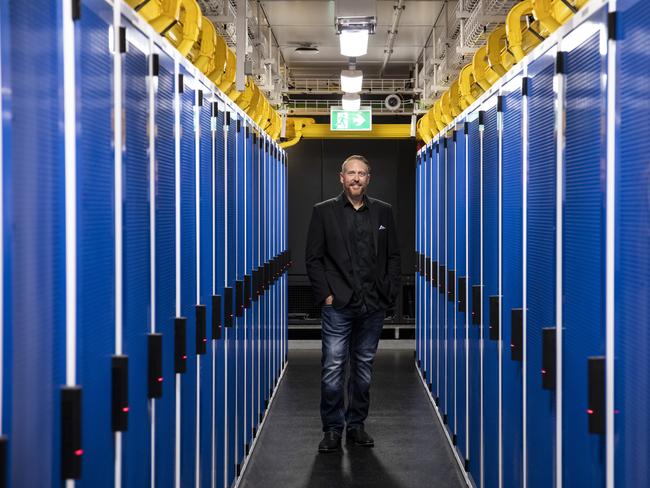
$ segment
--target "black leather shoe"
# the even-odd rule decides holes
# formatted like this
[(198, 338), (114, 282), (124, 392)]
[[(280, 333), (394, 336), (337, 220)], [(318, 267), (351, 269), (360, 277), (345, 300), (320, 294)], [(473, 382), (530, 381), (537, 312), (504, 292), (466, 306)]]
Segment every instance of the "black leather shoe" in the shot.
[(332, 431), (325, 432), (325, 433), (323, 438), (319, 444), (318, 449), (319, 452), (324, 453), (339, 451), (341, 448), (341, 436), (338, 432)]
[(363, 428), (352, 428), (347, 430), (346, 435), (346, 440), (348, 444), (352, 444), (367, 447), (374, 447), (374, 441), (372, 437), (368, 434), (367, 434)]

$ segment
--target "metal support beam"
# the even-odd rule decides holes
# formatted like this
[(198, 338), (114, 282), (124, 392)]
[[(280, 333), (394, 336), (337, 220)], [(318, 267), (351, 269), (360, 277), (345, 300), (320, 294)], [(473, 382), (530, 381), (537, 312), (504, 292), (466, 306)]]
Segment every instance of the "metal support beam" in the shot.
[(247, 25), (248, 21), (247, 16), (247, 0), (237, 0), (236, 29), (237, 36), (236, 51), (236, 76), (235, 80), (236, 86), (236, 90), (242, 92), (245, 90), (246, 75), (245, 74), (245, 66), (248, 36), (248, 32)]

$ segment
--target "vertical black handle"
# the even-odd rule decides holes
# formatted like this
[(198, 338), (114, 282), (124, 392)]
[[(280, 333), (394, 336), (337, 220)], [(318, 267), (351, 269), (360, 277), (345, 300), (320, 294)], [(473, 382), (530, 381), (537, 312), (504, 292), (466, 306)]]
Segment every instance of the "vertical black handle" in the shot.
[(445, 293), (446, 284), (445, 282), (446, 274), (446, 268), (444, 265), (440, 265), (439, 270), (439, 280), (438, 285), (440, 295)]
[(243, 303), (244, 305), (244, 299), (243, 280), (236, 280), (235, 287), (235, 313), (236, 317), (242, 317), (244, 308)]
[(222, 310), (221, 306), (222, 298), (220, 295), (212, 295), (212, 337), (215, 341), (221, 338), (222, 316)]
[(499, 340), (499, 316), (500, 298), (497, 294), (489, 297), (489, 336), (490, 340)]
[(8, 438), (4, 435), (0, 437), (0, 488), (6, 488), (7, 484), (7, 456)]
[(261, 272), (259, 267), (256, 267), (253, 271), (253, 284), (252, 282), (253, 293), (252, 300), (256, 302), (261, 294)]
[(447, 282), (449, 286), (447, 291), (448, 301), (453, 302), (455, 301), (455, 286), (456, 282), (455, 277), (455, 270), (448, 270), (448, 273)]
[(551, 390), (555, 390), (556, 384), (556, 329), (552, 327), (542, 329), (542, 368), (541, 372), (542, 376), (542, 385), (543, 389)]
[(433, 287), (437, 288), (438, 286), (438, 275), (439, 271), (438, 266), (438, 262), (433, 260), (432, 264), (431, 273), (431, 283)]
[(264, 294), (267, 288), (267, 268), (266, 263), (262, 263), (262, 264), (259, 269), (260, 271), (260, 296)]
[(605, 370), (605, 356), (588, 357), (588, 409), (587, 411), (589, 420), (588, 424), (589, 428), (589, 433), (596, 434), (605, 434), (606, 424), (606, 419)]
[(425, 257), (424, 262), (424, 267), (423, 274), (426, 281), (430, 281), (431, 277), (431, 260), (429, 257)]
[(472, 285), (472, 310), (471, 314), (472, 318), (472, 324), (476, 325), (480, 325), (481, 323), (482, 316), (481, 312), (482, 308), (482, 285)]
[(251, 306), (252, 300), (252, 296), (251, 275), (245, 275), (244, 278), (244, 308), (248, 310)]
[(224, 290), (223, 304), (224, 310), (224, 327), (228, 328), (232, 327), (233, 321), (233, 291), (232, 287), (225, 287)]
[(466, 277), (459, 277), (458, 282), (458, 312), (466, 312), (467, 307), (466, 306), (467, 301), (466, 298), (467, 289), (466, 288), (467, 281)]
[(187, 350), (186, 345), (186, 317), (177, 317), (174, 322), (174, 367), (175, 373), (185, 373), (186, 371)]
[(128, 357), (124, 355), (114, 355), (111, 359), (112, 383), (112, 398), (111, 423), (113, 432), (125, 432), (128, 428), (128, 414), (129, 410), (128, 395)]
[(515, 361), (523, 361), (523, 308), (513, 308), (511, 311), (511, 342), (510, 346), (511, 350), (511, 359)]
[(147, 338), (148, 346), (148, 398), (161, 398), (163, 390), (163, 371), (162, 348), (162, 334), (158, 333), (150, 333)]
[(207, 316), (206, 318), (207, 311), (206, 306), (202, 304), (198, 304), (195, 306), (196, 322), (196, 329), (195, 340), (196, 354), (201, 355), (206, 353), (207, 338), (206, 333), (207, 323)]
[(82, 450), (82, 420), (81, 416), (82, 412), (82, 389), (77, 386), (61, 388), (61, 476), (63, 480), (72, 479), (80, 479), (81, 475), (83, 448)]

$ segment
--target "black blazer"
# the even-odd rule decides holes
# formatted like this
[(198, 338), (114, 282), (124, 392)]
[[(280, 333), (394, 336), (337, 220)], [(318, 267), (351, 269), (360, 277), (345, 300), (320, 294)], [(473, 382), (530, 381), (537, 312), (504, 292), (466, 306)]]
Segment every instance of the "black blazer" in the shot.
[[(330, 293), (334, 296), (334, 308), (341, 308), (346, 306), (352, 297), (354, 286), (351, 256), (345, 226), (344, 213), (345, 194), (341, 193), (338, 197), (319, 203), (314, 206), (306, 244), (306, 267), (316, 303), (322, 304)], [(398, 239), (391, 205), (376, 199), (368, 198), (376, 256), (376, 279), (379, 295), (387, 309), (393, 308), (395, 300), (398, 295), (401, 282), (401, 265)]]

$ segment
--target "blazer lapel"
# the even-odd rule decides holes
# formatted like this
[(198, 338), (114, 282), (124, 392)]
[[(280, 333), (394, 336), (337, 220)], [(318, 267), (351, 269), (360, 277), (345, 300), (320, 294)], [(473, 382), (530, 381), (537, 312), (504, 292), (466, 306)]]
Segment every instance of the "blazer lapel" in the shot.
[[(378, 253), (378, 235), (379, 219), (378, 210), (375, 206), (368, 203), (371, 219), (372, 230), (373, 234), (374, 246), (375, 255), (379, 254)], [(367, 201), (370, 202), (369, 198)]]
[(343, 201), (344, 197), (342, 193), (336, 200), (335, 205), (335, 218), (340, 234), (342, 240), (349, 257), (351, 258), (348, 239), (348, 233), (346, 228)]

